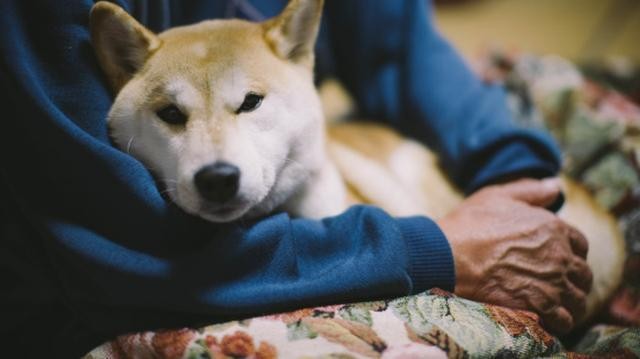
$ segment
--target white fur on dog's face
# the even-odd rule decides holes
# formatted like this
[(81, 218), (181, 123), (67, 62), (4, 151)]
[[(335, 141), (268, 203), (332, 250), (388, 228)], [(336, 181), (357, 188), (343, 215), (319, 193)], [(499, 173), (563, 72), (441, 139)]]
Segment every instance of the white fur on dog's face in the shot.
[[(314, 172), (319, 170), (324, 160), (324, 125), (320, 104), (314, 87), (311, 67), (278, 57), (264, 38), (263, 29), (256, 24), (235, 20), (211, 21), (167, 31), (158, 36), (162, 43), (135, 76), (122, 87), (110, 112), (108, 120), (112, 136), (118, 146), (134, 155), (154, 172), (172, 200), (186, 211), (211, 221), (221, 222), (268, 213), (288, 200)], [(238, 195), (224, 204), (210, 203), (199, 195), (194, 183), (194, 176), (201, 168), (221, 160), (238, 167), (241, 173)], [(177, 106), (188, 118), (185, 125), (168, 125), (155, 113), (170, 104)], [(251, 92), (264, 96), (261, 105), (252, 112), (236, 113), (246, 95)]]

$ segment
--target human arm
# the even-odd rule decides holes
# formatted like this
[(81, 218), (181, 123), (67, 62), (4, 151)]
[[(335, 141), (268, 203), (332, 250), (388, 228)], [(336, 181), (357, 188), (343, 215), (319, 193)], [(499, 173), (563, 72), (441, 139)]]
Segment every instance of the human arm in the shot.
[(500, 86), (484, 84), (469, 69), (452, 47), (438, 34), (433, 25), (431, 7), (424, 0), (394, 1), (361, 1), (327, 2), (327, 28), (335, 58), (336, 73), (354, 96), (364, 118), (382, 121), (427, 144), (439, 154), (442, 166), (459, 187), (470, 193), (485, 185), (509, 176), (542, 178), (555, 175), (559, 169), (559, 152), (551, 139), (546, 135), (536, 131), (520, 128), (514, 124), (506, 104), (506, 95)]

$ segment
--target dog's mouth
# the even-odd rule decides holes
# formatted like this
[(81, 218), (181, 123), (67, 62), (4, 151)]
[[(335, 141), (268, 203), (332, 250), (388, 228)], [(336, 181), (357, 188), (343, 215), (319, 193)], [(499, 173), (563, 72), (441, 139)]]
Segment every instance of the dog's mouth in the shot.
[(206, 207), (202, 209), (202, 212), (212, 215), (217, 216), (224, 217), (229, 216), (229, 215), (242, 209), (241, 206), (236, 206), (226, 205), (228, 206), (224, 206), (215, 208)]
[(176, 188), (169, 188), (166, 183), (159, 183), (158, 185), (161, 189), (162, 196), (186, 212), (212, 222), (228, 222), (236, 220), (243, 216), (251, 209), (252, 205), (248, 199), (240, 196), (234, 198), (224, 203), (213, 203), (199, 196), (185, 186), (176, 185)]
[(234, 200), (228, 203), (220, 204), (215, 204), (204, 201), (201, 202), (199, 212), (200, 216), (208, 220), (219, 222), (227, 222), (232, 221), (241, 217), (250, 209), (250, 203), (245, 200), (237, 199), (239, 200)]

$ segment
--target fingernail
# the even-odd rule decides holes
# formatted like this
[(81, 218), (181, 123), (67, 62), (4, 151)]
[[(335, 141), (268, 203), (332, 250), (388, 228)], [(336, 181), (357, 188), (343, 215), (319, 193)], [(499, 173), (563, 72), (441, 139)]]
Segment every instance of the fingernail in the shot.
[(542, 185), (548, 188), (548, 189), (556, 191), (561, 189), (561, 181), (558, 177), (555, 177), (551, 178), (547, 178), (542, 180)]

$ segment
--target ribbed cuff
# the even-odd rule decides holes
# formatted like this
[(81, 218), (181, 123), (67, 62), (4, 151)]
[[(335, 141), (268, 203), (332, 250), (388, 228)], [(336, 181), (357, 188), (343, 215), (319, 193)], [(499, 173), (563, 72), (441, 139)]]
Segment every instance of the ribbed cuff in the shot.
[(406, 241), (409, 261), (408, 273), (412, 281), (412, 294), (416, 294), (428, 289), (436, 287), (453, 292), (455, 285), (455, 269), (453, 256), (449, 243), (444, 234), (436, 223), (430, 219), (425, 217), (398, 218), (399, 227)]
[(500, 151), (486, 156), (490, 159), (481, 167), (475, 169), (474, 176), (465, 188), (465, 193), (469, 195), (485, 185), (497, 182), (504, 178), (510, 177), (515, 178), (523, 178), (527, 177), (540, 179), (557, 175), (560, 168), (560, 161), (559, 157), (548, 156), (549, 158), (542, 157), (524, 143), (516, 142), (502, 147)]

